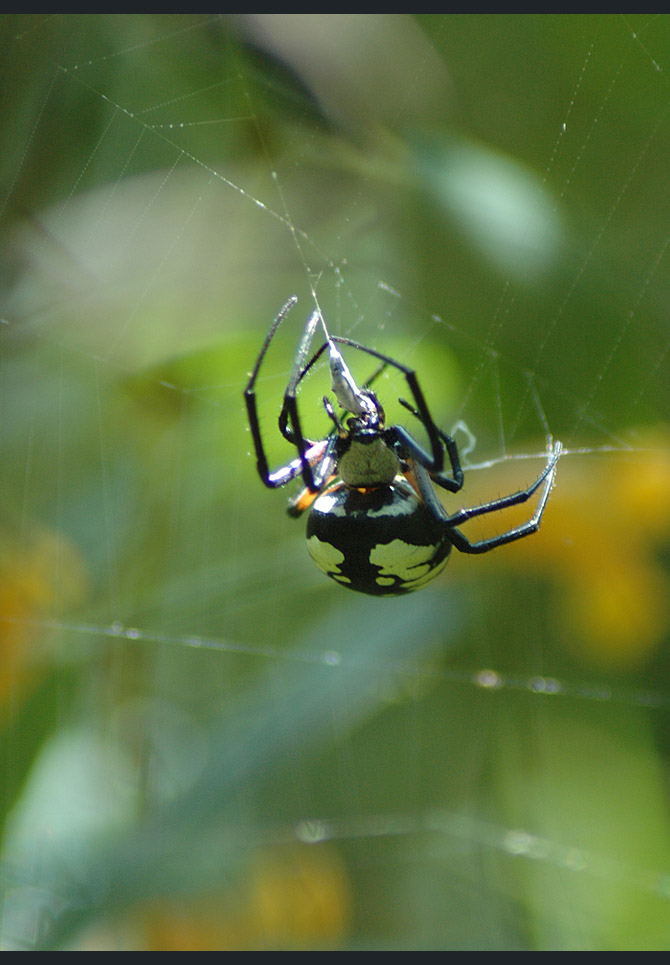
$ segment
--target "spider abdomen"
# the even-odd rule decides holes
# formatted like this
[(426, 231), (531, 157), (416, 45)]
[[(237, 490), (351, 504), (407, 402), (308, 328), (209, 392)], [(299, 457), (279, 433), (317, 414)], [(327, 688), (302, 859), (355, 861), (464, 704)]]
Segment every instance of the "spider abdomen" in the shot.
[(318, 496), (312, 506), (307, 525), (307, 543), (309, 552), (318, 567), (341, 585), (357, 591), (375, 595), (398, 595), (420, 588), (439, 573), (447, 563), (451, 547), (446, 528), (429, 513), (408, 481), (397, 475), (391, 484), (367, 489), (352, 488), (339, 481)]

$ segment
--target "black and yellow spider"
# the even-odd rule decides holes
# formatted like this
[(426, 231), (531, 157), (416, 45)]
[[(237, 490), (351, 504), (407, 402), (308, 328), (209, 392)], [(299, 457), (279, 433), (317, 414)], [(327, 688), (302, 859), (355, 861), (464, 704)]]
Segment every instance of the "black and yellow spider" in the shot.
[[(374, 595), (398, 595), (423, 587), (446, 566), (452, 546), (463, 553), (480, 554), (534, 533), (538, 529), (554, 480), (562, 444), (549, 442), (546, 466), (530, 487), (475, 507), (447, 514), (432, 485), (457, 493), (464, 483), (457, 443), (435, 425), (414, 371), (391, 357), (346, 338), (330, 336), (308, 360), (313, 335), (321, 319), (319, 312), (311, 314), (299, 345), (279, 416), (279, 433), (298, 450), (297, 458), (271, 472), (263, 445), (256, 404), (255, 384), (264, 357), (277, 329), (297, 299), (292, 296), (277, 315), (261, 349), (244, 394), (260, 478), (267, 487), (279, 488), (301, 475), (306, 488), (289, 502), (288, 513), (297, 517), (308, 509), (307, 548), (318, 568), (344, 587)], [(429, 443), (426, 449), (403, 426), (385, 424), (384, 408), (368, 385), (358, 388), (336, 345), (344, 345), (373, 357), (382, 363), (378, 372), (391, 365), (404, 375), (415, 404), (398, 400), (424, 426)], [(307, 440), (302, 431), (296, 395), (301, 381), (327, 348), (329, 356), (333, 393), (344, 414), (339, 417), (325, 395), (322, 403), (333, 427), (321, 441)], [(534, 516), (524, 524), (487, 539), (471, 542), (457, 527), (473, 518), (526, 502), (543, 485)], [(451, 470), (445, 471), (445, 454)]]

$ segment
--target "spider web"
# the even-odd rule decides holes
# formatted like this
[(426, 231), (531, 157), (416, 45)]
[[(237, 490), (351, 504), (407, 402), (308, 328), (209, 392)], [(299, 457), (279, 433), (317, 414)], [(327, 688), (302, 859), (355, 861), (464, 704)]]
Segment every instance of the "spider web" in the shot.
[[(668, 256), (669, 24), (666, 17), (221, 17), (215, 16), (3, 17), (2, 298), (0, 384), (3, 439), (0, 624), (3, 659), (3, 943), (8, 948), (66, 944), (131, 947), (667, 947), (670, 841), (666, 794), (668, 465)], [(273, 316), (293, 292), (300, 298), (273, 343), (258, 384), (262, 429), (274, 467), (292, 457), (275, 428), (300, 333), (316, 303), (331, 329), (415, 367), (437, 423), (454, 432), (467, 470), (461, 505), (473, 505), (527, 485), (541, 471), (549, 435), (565, 445), (540, 535), (479, 560), (456, 556), (430, 588), (398, 601), (360, 598), (328, 582), (306, 558), (303, 524), (286, 518), (284, 494), (264, 490), (255, 474), (241, 392)], [(299, 392), (306, 432), (317, 439), (329, 429), (320, 400), (330, 387), (326, 368), (316, 365)], [(386, 370), (375, 385), (390, 419), (420, 430), (395, 400), (408, 392), (400, 373)], [(469, 523), (471, 539), (510, 527), (507, 517)], [(360, 383), (371, 375), (369, 357), (346, 357)]]

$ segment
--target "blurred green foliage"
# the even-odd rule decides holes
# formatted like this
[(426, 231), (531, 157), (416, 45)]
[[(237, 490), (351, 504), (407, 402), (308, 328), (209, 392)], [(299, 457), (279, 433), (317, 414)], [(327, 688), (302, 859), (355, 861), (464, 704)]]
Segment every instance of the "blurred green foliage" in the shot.
[[(0, 20), (1, 231), (0, 410), (2, 441), (0, 540), (0, 697), (2, 704), (3, 943), (6, 947), (275, 948), (664, 948), (670, 940), (667, 907), (670, 843), (666, 790), (668, 467), (668, 196), (670, 23), (667, 18), (600, 16), (136, 15), (4, 16)], [(293, 456), (275, 430), (281, 398), (315, 291), (330, 328), (415, 365), (436, 418), (446, 428), (463, 419), (477, 442), (468, 462), (498, 464), (466, 475), (463, 503), (469, 506), (528, 484), (541, 464), (546, 428), (567, 446), (541, 533), (524, 547), (503, 549), (491, 559), (455, 558), (435, 585), (407, 599), (361, 599), (327, 582), (306, 557), (303, 524), (286, 518), (284, 494), (264, 490), (255, 472), (241, 394), (271, 319), (292, 292), (300, 299), (273, 345), (259, 384), (263, 428), (275, 465)], [(326, 432), (320, 400), (329, 383), (322, 369), (305, 381), (299, 400), (309, 434)], [(386, 372), (377, 385), (390, 419), (402, 420), (403, 378)], [(370, 375), (365, 358), (353, 360), (357, 379)], [(499, 465), (509, 453), (538, 458)]]

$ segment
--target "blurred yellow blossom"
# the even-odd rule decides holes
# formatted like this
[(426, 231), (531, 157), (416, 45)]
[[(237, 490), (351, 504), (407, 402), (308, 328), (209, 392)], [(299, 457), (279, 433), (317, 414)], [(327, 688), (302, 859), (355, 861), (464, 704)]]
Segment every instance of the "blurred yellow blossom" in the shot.
[[(523, 567), (547, 573), (554, 581), (558, 612), (558, 629), (569, 648), (604, 669), (629, 669), (641, 665), (667, 636), (670, 625), (670, 587), (666, 555), (670, 540), (670, 432), (665, 428), (646, 434), (635, 449), (600, 453), (565, 453), (560, 462), (556, 481), (538, 535), (505, 548), (498, 556), (498, 565)], [(511, 462), (502, 479), (519, 478), (518, 463)], [(518, 511), (518, 521), (528, 516), (527, 507)], [(505, 481), (500, 481), (501, 492), (505, 489)]]
[(262, 849), (254, 857), (236, 888), (185, 899), (180, 902), (153, 903), (144, 915), (148, 947), (153, 950), (224, 950), (336, 948), (348, 935), (351, 912), (350, 881), (342, 858), (334, 848), (325, 845)]
[(62, 534), (33, 524), (22, 526), (20, 534), (11, 524), (0, 525), (0, 707), (5, 708), (9, 701), (28, 688), (39, 678), (41, 661), (35, 645), (41, 634), (38, 621), (46, 617), (57, 617), (68, 607), (76, 604), (82, 599), (85, 591), (85, 571), (82, 559), (77, 550)]

